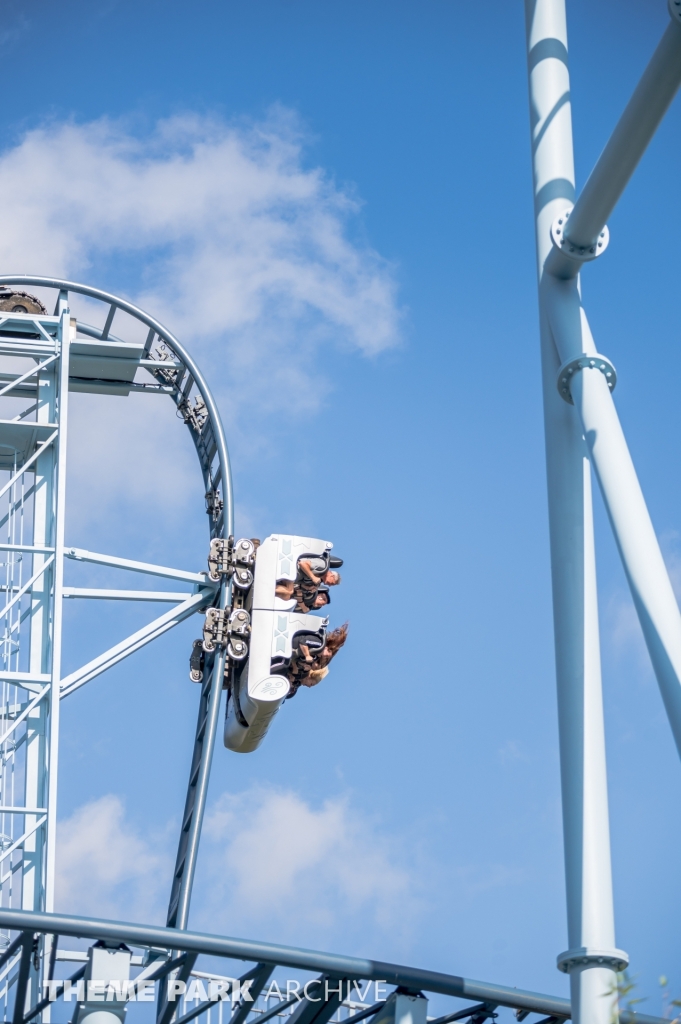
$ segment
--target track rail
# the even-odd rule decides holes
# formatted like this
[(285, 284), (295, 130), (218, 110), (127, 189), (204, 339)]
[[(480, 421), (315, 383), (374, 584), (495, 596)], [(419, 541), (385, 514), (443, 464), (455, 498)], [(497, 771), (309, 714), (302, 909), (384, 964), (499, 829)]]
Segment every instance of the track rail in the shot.
[(133, 390), (161, 391), (169, 394), (188, 428), (197, 451), (206, 489), (206, 499), (211, 521), (211, 537), (226, 537), (233, 533), (233, 496), (230, 461), (223, 425), (214, 399), (203, 375), (193, 358), (175, 336), (156, 319), (125, 299), (91, 286), (58, 278), (23, 275), (0, 275), (0, 285), (47, 288), (85, 296), (109, 305), (103, 328), (78, 323), (78, 333), (97, 340), (115, 342), (123, 340), (111, 333), (116, 310), (122, 310), (149, 329), (144, 351), (144, 368), (155, 378), (156, 384), (139, 384)]
[[(145, 326), (148, 331), (140, 365), (151, 375), (152, 381), (135, 383), (130, 390), (168, 393), (191, 435), (202, 471), (211, 538), (224, 538), (233, 533), (233, 495), (230, 460), (224, 430), (217, 406), (202, 372), (190, 354), (174, 335), (158, 320), (123, 298), (88, 285), (58, 278), (23, 275), (0, 275), (0, 285), (28, 288), (48, 288), (57, 292), (57, 304), (70, 294), (82, 295), (108, 306), (102, 328), (82, 323), (77, 323), (77, 333), (96, 340), (115, 343), (124, 340), (110, 332), (118, 309)], [(224, 651), (213, 658), (212, 671), (206, 671), (200, 697), (194, 745), (167, 915), (167, 926), (186, 929), (211, 765), (218, 724), (224, 665)], [(224, 580), (216, 596), (216, 602), (223, 609), (229, 601), (229, 586)]]
[[(258, 967), (247, 972), (252, 978), (260, 968), (267, 975), (266, 968), (279, 966), (320, 973), (321, 979), (379, 981), (413, 993), (429, 992), (466, 1000), (477, 1000), (481, 1005), (472, 1006), (438, 1019), (439, 1024), (455, 1019), (470, 1018), (471, 1023), (479, 1019), (489, 1018), (498, 1006), (514, 1009), (520, 1022), (530, 1014), (539, 1014), (554, 1024), (570, 1019), (572, 1014), (570, 1001), (565, 998), (469, 979), (459, 976), (375, 960), (284, 946), (270, 943), (185, 931), (180, 938), (174, 929), (55, 914), (0, 909), (0, 927), (20, 933), (10, 947), (13, 954), (21, 947), (30, 947), (36, 934), (67, 936), (114, 942), (155, 950), (173, 949), (176, 963), (182, 958), (192, 961), (187, 976), (199, 955), (254, 962)], [(663, 1018), (622, 1010), (618, 1016), (622, 1024), (668, 1024)], [(250, 1011), (247, 1003), (234, 1011), (244, 1022)], [(191, 1016), (197, 1016), (210, 1005), (203, 1004)], [(279, 1003), (268, 1016), (283, 1009), (285, 1003)], [(370, 1008), (376, 1014), (382, 1004)]]

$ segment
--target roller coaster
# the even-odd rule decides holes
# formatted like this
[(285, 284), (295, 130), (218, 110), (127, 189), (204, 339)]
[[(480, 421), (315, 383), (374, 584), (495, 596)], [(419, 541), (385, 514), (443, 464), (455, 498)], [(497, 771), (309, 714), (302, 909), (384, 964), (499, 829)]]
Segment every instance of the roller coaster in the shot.
[[(74, 1024), (123, 1024), (131, 1003), (156, 1001), (146, 1012), (158, 1024), (184, 1024), (203, 1015), (217, 1024), (262, 1024), (276, 1016), (289, 1016), (292, 1024), (371, 1020), (375, 1024), (484, 1024), (506, 1007), (533, 1024), (610, 1024), (617, 978), (629, 959), (615, 944), (591, 488), (592, 469), (603, 495), (677, 746), (681, 753), (681, 617), (612, 398), (618, 376), (612, 361), (597, 350), (582, 301), (580, 275), (584, 265), (602, 256), (610, 242), (606, 223), (681, 83), (681, 0), (668, 0), (670, 24), (581, 194), (575, 197), (565, 0), (525, 0), (560, 738), (569, 949), (557, 957), (558, 968), (570, 977), (570, 1000), (407, 966), (188, 931), (189, 910), (210, 775), (225, 693), (224, 746), (244, 755), (261, 745), (285, 700), (322, 678), (345, 634), (329, 632), (325, 610), (340, 561), (327, 540), (280, 533), (261, 540), (235, 537), (229, 454), (218, 408), (202, 373), (187, 349), (159, 321), (123, 298), (80, 283), (35, 275), (0, 276), (0, 495), (1, 563), (0, 662), (0, 1004), (5, 1022), (69, 1020)], [(165, 928), (55, 914), (54, 903), (60, 701), (197, 613), (203, 624), (189, 655), (189, 677), (198, 687), (198, 714)], [(209, 532), (206, 566), (180, 569), (65, 545), (68, 408), (71, 391), (125, 397), (132, 393), (166, 394), (190, 433), (200, 465)], [(65, 676), (62, 671), (63, 607), (67, 599), (171, 604), (170, 609)], [(181, 591), (67, 587), (63, 572), (67, 558), (181, 585)], [(272, 980), (282, 967), (315, 975), (302, 986), (273, 998)], [(454, 1008), (433, 1020), (428, 1014), (428, 993), (455, 999)], [(621, 1010), (622, 1024), (663, 1024), (660, 1018)], [(83, 322), (71, 313), (75, 297), (100, 327)], [(372, 982), (378, 998), (365, 1000)]]

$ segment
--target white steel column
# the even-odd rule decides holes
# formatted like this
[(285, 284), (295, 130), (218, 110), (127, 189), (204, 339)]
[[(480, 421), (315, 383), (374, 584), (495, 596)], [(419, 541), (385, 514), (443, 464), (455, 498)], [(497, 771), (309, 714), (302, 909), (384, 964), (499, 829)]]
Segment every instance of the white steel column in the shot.
[(62, 637), (64, 555), (67, 441), (70, 344), (75, 335), (75, 320), (71, 322), (67, 294), (62, 292), (59, 299), (58, 308), (60, 316), (60, 355), (58, 377), (58, 412), (59, 434), (56, 451), (56, 462), (54, 534), (52, 541), (55, 549), (54, 573), (52, 658), (47, 670), (51, 674), (49, 705), (48, 763), (45, 886), (45, 911), (54, 911), (57, 813), (57, 794)]
[[(569, 380), (569, 392), (580, 418), (656, 676), (678, 750), (681, 755), (681, 615), (646, 504), (606, 378), (599, 368), (603, 360), (596, 359), (594, 368), (575, 369)], [(595, 356), (597, 351), (575, 281), (554, 279), (547, 276), (542, 286), (555, 339), (560, 351), (561, 362), (566, 363), (584, 354)]]
[[(615, 949), (608, 809), (590, 466), (579, 418), (558, 393), (556, 383), (560, 362), (540, 287), (540, 319), (557, 680), (569, 951), (559, 957), (559, 967), (570, 974), (574, 1024), (611, 1024), (612, 998), (606, 998), (615, 980), (615, 971), (626, 963), (626, 956)], [(574, 173), (565, 9), (564, 0), (525, 0), (526, 13), (538, 262), (540, 279), (551, 247), (550, 227), (553, 220), (574, 202)]]

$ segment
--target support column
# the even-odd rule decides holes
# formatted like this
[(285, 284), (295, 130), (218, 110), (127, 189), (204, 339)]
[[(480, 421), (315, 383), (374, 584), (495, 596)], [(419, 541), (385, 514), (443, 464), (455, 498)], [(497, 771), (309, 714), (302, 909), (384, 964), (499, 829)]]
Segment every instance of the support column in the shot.
[[(596, 358), (594, 368), (572, 369), (567, 386), (586, 439), (600, 487), (677, 747), (681, 756), (681, 614), (620, 422), (607, 379), (598, 367), (604, 363)], [(584, 355), (596, 357), (597, 351), (575, 281), (546, 278), (541, 286), (563, 365)]]
[(70, 346), (76, 334), (76, 321), (70, 318), (68, 293), (61, 291), (57, 306), (60, 317), (59, 335), (61, 348), (59, 365), (58, 406), (59, 437), (56, 452), (56, 471), (54, 511), (54, 533), (53, 542), (55, 550), (54, 574), (52, 656), (48, 671), (51, 675), (49, 712), (47, 800), (45, 887), (45, 909), (50, 913), (54, 909), (56, 866), (57, 798), (62, 641), (65, 516)]
[[(581, 426), (575, 411), (558, 394), (556, 383), (560, 362), (543, 296), (540, 288), (540, 323), (559, 725), (569, 951), (558, 958), (560, 968), (570, 974), (573, 1024), (611, 1024), (613, 999), (606, 998), (627, 958), (615, 948), (608, 808), (590, 464)], [(540, 281), (551, 245), (550, 228), (552, 221), (574, 203), (574, 173), (565, 9), (564, 0), (525, 0), (538, 261)]]

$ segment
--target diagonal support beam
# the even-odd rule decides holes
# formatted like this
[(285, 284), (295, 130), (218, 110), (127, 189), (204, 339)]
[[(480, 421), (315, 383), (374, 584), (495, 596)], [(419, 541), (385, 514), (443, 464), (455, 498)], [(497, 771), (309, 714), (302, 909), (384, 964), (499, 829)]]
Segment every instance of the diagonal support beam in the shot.
[(41, 566), (16, 593), (13, 598), (0, 609), (0, 619), (5, 617), (10, 610), (15, 605), (52, 564), (54, 560), (54, 555), (50, 555)]
[[(606, 378), (598, 368), (584, 368), (574, 374), (570, 386), (571, 396), (581, 423), (647, 646), (678, 750), (681, 756), (681, 615), (650, 516)], [(563, 363), (582, 354), (595, 355), (597, 351), (575, 282), (546, 279), (542, 285), (547, 301), (552, 332)]]
[[(209, 1010), (215, 1003), (212, 1001), (199, 1003), (193, 1010), (186, 1013), (174, 1022), (176, 1024), (189, 1024), (189, 1022)], [(248, 971), (238, 979), (239, 989), (243, 983), (256, 974), (258, 968)], [(252, 986), (250, 986), (251, 996), (251, 1000), (247, 1007), (249, 1013), (257, 997)], [(229, 1024), (235, 1024), (235, 1016), (237, 1011), (235, 1011), (229, 1019)], [(272, 973), (272, 968), (268, 968), (268, 975)], [(263, 965), (257, 965), (261, 969)]]
[[(565, 232), (567, 240), (576, 247), (588, 249), (595, 243), (626, 187), (681, 84), (681, 19), (673, 17), (666, 30), (629, 102), (586, 183), (573, 209)], [(579, 271), (579, 263), (554, 250), (550, 255), (547, 270), (557, 276), (573, 276)]]
[(0, 397), (4, 396), (32, 377), (38, 374), (58, 359), (58, 355), (52, 355), (47, 359), (27, 371), (19, 376), (11, 380), (9, 384), (0, 389)]
[(23, 710), (11, 724), (5, 732), (0, 738), (0, 747), (7, 739), (28, 716), (38, 703), (43, 699), (50, 689), (49, 683), (41, 689), (32, 699)]
[(11, 959), (22, 944), (23, 937), (23, 933), (20, 933), (10, 944), (0, 957), (0, 969), (2, 969), (5, 965)]
[(15, 993), (15, 1001), (13, 1015), (13, 1024), (23, 1024), (28, 983), (32, 957), (34, 936), (32, 932), (24, 932), (22, 938), (22, 947)]
[[(386, 1000), (382, 1000), (369, 1007), (353, 1015), (346, 1019), (352, 1022), (352, 1024), (359, 1024), (359, 1022), (375, 1015), (386, 1005)], [(434, 1022), (430, 1022), (430, 1024), (434, 1024)]]
[[(170, 1024), (179, 1005), (175, 1002), (171, 1002), (167, 997), (167, 987), (164, 994), (164, 988), (161, 987), (158, 1012), (156, 1024)], [(176, 980), (186, 982), (189, 978), (197, 958), (199, 954), (187, 952), (185, 961), (180, 968)]]
[(206, 573), (199, 573), (176, 569), (157, 565), (89, 551), (78, 548), (71, 547), (64, 550), (65, 557), (70, 559), (124, 569), (183, 582), (192, 583), (217, 589), (218, 584), (213, 584)]
[[(262, 992), (270, 977), (273, 972), (274, 968), (271, 964), (263, 964), (261, 963), (251, 972), (253, 979), (252, 985), (250, 987), (251, 1002), (242, 999), (234, 1009), (229, 1024), (244, 1024), (253, 1006)], [(244, 981), (248, 978), (247, 974), (244, 978)]]
[(143, 628), (91, 661), (62, 680), (60, 694), (62, 698), (68, 695), (86, 683), (155, 639), (210, 603), (213, 597), (213, 593), (204, 591), (194, 595), (156, 619)]
[(327, 1024), (340, 1005), (344, 984), (347, 992), (347, 980), (324, 973), (320, 978), (309, 984), (308, 988), (315, 993), (312, 997), (307, 996), (301, 1001), (292, 1014), (290, 1020), (291, 1024)]
[(2, 497), (22, 476), (54, 441), (58, 435), (58, 429), (55, 429), (53, 432), (23, 464), (20, 468), (0, 490), (0, 497)]
[(108, 312), (104, 326), (101, 335), (101, 340), (108, 340), (109, 334), (117, 308), (115, 304), (112, 303)]
[[(429, 1022), (429, 1024), (451, 1024), (456, 1021), (479, 1017), (483, 1013), (487, 1016), (491, 1015), (493, 1011), (488, 1003), (480, 1003), (475, 1005), (469, 1006), (450, 1014), (439, 1017)], [(517, 1015), (518, 1020), (524, 1019), (521, 1015)], [(357, 1020), (353, 1016), (353, 1021)], [(493, 1008), (496, 1009), (496, 1004)]]
[[(63, 995), (66, 984), (66, 980), (57, 984), (55, 995), (48, 995), (40, 1001), (24, 1016), (22, 1024), (27, 1024), (46, 1008)], [(85, 964), (67, 979), (72, 985), (84, 977), (87, 969), (87, 964)]]
[(0, 853), (0, 863), (4, 861), (32, 835), (44, 824), (47, 818), (47, 814), (44, 814), (36, 819), (33, 825), (31, 826), (5, 850)]

